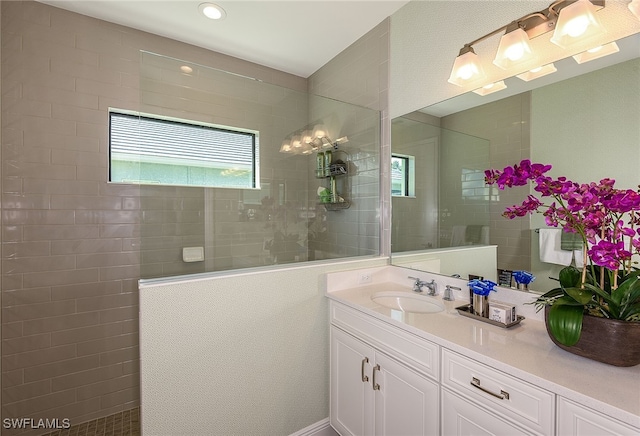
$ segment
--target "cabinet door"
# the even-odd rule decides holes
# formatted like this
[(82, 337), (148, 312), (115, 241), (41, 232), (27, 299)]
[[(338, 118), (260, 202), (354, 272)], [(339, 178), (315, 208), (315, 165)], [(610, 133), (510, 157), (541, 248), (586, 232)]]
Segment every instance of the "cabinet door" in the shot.
[(330, 417), (331, 425), (342, 435), (369, 436), (373, 434), (373, 391), (371, 383), (372, 366), (374, 357), (374, 352), (372, 348), (348, 334), (337, 328), (331, 326), (331, 351), (330, 380), (331, 396)]
[(639, 428), (633, 428), (617, 421), (615, 419), (567, 400), (562, 397), (558, 397), (558, 429), (557, 434), (564, 436), (595, 436), (632, 435), (637, 436), (640, 432)]
[(376, 352), (376, 358), (372, 376), (372, 383), (375, 388), (375, 435), (386, 436), (406, 436), (437, 435), (439, 427), (438, 417), (439, 403), (439, 385), (380, 352)]
[(483, 436), (487, 435), (504, 436), (511, 436), (532, 434), (527, 432), (522, 428), (488, 412), (488, 409), (492, 406), (488, 405), (482, 408), (471, 402), (443, 388), (442, 391), (442, 419), (441, 423), (443, 435), (452, 436)]

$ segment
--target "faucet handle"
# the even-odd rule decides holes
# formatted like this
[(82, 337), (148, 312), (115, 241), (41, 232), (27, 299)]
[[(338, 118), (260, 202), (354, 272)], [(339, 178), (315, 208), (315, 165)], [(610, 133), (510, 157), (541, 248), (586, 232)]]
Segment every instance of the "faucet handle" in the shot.
[(454, 301), (454, 296), (453, 298), (452, 290), (461, 290), (461, 288), (449, 285), (446, 285), (446, 288), (443, 296), (443, 300), (452, 301)]

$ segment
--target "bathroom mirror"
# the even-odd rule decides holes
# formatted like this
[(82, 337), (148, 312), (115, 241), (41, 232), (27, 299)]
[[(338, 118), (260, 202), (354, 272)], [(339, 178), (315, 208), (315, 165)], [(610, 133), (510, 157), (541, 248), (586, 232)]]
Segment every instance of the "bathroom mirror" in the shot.
[[(614, 178), (619, 188), (635, 188), (640, 182), (640, 83), (640, 33), (616, 41), (620, 52), (581, 64), (571, 57), (554, 63), (558, 72), (528, 82), (514, 77), (505, 80), (507, 89), (483, 97), (474, 93), (467, 93), (392, 120), (392, 156), (407, 159), (392, 165), (393, 192), (392, 205), (392, 264), (448, 275), (460, 274), (464, 278), (476, 272), (493, 280), (498, 280), (498, 269), (508, 271), (521, 269), (533, 272), (537, 276), (531, 288), (546, 291), (555, 285), (548, 277), (556, 277), (561, 266), (539, 262), (537, 229), (547, 226), (539, 215), (510, 220), (500, 216), (505, 207), (521, 203), (529, 192), (528, 186), (505, 190), (490, 189), (476, 181), (486, 168), (504, 168), (525, 158), (553, 165), (552, 177), (564, 176), (579, 182), (597, 181), (606, 177)], [(468, 148), (461, 148), (444, 162), (451, 135), (467, 139)], [(492, 246), (495, 251), (495, 267), (484, 264), (492, 252), (483, 250)], [(409, 142), (422, 144), (413, 155), (406, 150)], [(452, 162), (463, 162), (466, 173), (459, 168), (451, 175)], [(404, 213), (412, 203), (421, 205), (413, 214)], [(430, 232), (424, 229), (425, 217), (433, 217)], [(453, 195), (463, 207), (451, 208)], [(401, 170), (403, 161), (407, 167), (406, 176)], [(468, 207), (471, 202), (475, 206), (472, 213)], [(397, 181), (403, 176), (404, 184)], [(408, 184), (409, 190), (401, 191)]]

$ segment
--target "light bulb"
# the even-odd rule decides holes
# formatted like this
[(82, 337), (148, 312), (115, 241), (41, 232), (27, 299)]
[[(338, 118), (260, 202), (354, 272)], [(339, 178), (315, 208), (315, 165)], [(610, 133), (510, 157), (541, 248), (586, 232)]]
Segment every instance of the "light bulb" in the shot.
[(565, 33), (571, 37), (578, 37), (584, 34), (589, 24), (588, 18), (584, 16), (580, 16), (575, 18), (574, 18), (566, 23), (565, 28)]
[(478, 73), (478, 68), (473, 64), (468, 64), (460, 67), (457, 72), (456, 77), (462, 79), (462, 80), (466, 80), (470, 79), (473, 75)]
[(515, 61), (521, 59), (525, 52), (524, 47), (520, 44), (513, 44), (505, 50), (505, 57), (512, 61)]
[(208, 18), (215, 20), (220, 20), (226, 18), (226, 13), (223, 8), (215, 4), (211, 3), (200, 3), (199, 8), (200, 12)]

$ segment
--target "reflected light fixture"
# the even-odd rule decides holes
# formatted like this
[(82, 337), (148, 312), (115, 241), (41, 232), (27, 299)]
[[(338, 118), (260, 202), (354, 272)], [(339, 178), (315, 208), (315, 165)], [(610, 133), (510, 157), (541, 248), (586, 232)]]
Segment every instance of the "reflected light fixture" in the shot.
[(213, 3), (207, 3), (201, 3), (198, 8), (201, 13), (206, 17), (213, 20), (221, 20), (226, 17), (226, 13), (224, 9), (218, 5)]
[(628, 8), (636, 17), (636, 18), (640, 19), (640, 0), (633, 0), (628, 4)]
[(473, 84), (481, 85), (480, 80), (486, 77), (479, 57), (473, 49), (474, 45), (494, 35), (505, 32), (501, 39), (493, 63), (504, 70), (516, 66), (522, 66), (524, 70), (527, 65), (531, 67), (536, 56), (530, 45), (530, 40), (547, 32), (554, 31), (552, 42), (562, 47), (570, 46), (575, 42), (581, 41), (606, 32), (593, 13), (605, 6), (605, 0), (557, 0), (544, 10), (528, 14), (473, 41), (464, 45), (454, 63), (448, 82), (463, 87)]
[(473, 91), (475, 93), (482, 96), (486, 96), (486, 95), (506, 89), (507, 87), (503, 80), (497, 82), (486, 85), (480, 88)]
[(327, 130), (322, 123), (312, 123), (296, 131), (289, 134), (283, 141), (279, 150), (281, 153), (285, 153), (297, 155), (301, 154), (306, 155), (311, 154), (321, 149), (332, 148), (337, 149), (339, 145), (349, 142), (348, 136), (340, 137), (334, 141), (328, 135)]
[(557, 69), (553, 63), (549, 64), (535, 68), (524, 73), (520, 74), (516, 76), (520, 79), (527, 82), (553, 73), (557, 71)]
[(523, 29), (519, 27), (518, 23), (514, 22), (508, 26), (505, 33), (502, 37), (493, 63), (497, 66), (503, 69), (507, 69), (515, 65), (531, 60), (533, 57), (533, 53), (529, 44), (529, 38), (527, 34)]
[(600, 36), (607, 32), (597, 19), (595, 12), (599, 9), (589, 0), (579, 0), (562, 9), (559, 13), (554, 33), (551, 39), (551, 42), (563, 48), (567, 48), (575, 43), (595, 36)]
[(606, 56), (615, 53), (619, 52), (619, 48), (615, 41), (607, 44), (599, 46), (578, 54), (573, 56), (574, 60), (579, 64), (580, 64)]

